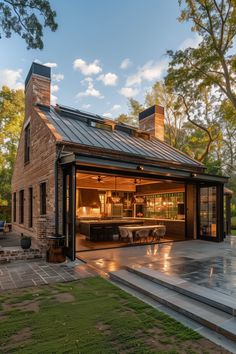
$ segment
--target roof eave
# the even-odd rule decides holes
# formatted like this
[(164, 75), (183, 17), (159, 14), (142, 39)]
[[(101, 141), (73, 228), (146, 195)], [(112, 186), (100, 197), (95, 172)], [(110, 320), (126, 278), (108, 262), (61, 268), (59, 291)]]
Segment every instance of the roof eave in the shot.
[(95, 156), (113, 157), (117, 158), (122, 161), (123, 160), (128, 160), (128, 161), (132, 160), (138, 163), (147, 163), (164, 166), (170, 168), (168, 167), (179, 169), (177, 168), (182, 168), (194, 172), (204, 172), (205, 168), (201, 165), (196, 165), (196, 166), (188, 164), (184, 164), (168, 160), (153, 159), (149, 157), (145, 157), (140, 155), (133, 154), (117, 151), (95, 147), (87, 146), (72, 142), (63, 140), (58, 142), (58, 144), (62, 144), (73, 149), (73, 152), (77, 153), (81, 153), (90, 151), (91, 154)]

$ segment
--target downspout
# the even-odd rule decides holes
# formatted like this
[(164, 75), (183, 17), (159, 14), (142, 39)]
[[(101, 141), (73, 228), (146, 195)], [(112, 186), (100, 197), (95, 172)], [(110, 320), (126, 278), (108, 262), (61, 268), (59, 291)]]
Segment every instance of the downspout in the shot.
[(54, 179), (55, 193), (54, 198), (55, 196), (55, 233), (56, 237), (58, 235), (59, 227), (59, 216), (58, 199), (58, 170), (61, 154), (64, 148), (64, 145), (60, 146), (62, 147), (59, 147), (54, 165)]

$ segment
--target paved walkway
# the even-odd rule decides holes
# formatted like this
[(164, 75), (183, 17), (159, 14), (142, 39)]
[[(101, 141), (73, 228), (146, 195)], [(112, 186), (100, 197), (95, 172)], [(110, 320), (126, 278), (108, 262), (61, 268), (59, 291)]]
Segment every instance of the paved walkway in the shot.
[(45, 262), (45, 260), (41, 260), (39, 261), (20, 261), (2, 265), (0, 265), (0, 291), (12, 289), (28, 287), (59, 282), (66, 282), (80, 279), (96, 275), (95, 271), (91, 270), (89, 266), (79, 261), (62, 264), (50, 264)]
[(234, 297), (236, 298), (236, 237), (221, 243), (217, 243), (197, 240), (155, 245), (141, 246), (119, 249), (88, 252), (84, 252), (80, 253), (80, 257), (99, 270), (106, 273), (120, 269), (126, 266), (141, 265), (163, 272), (169, 275), (174, 275), (197, 284)]

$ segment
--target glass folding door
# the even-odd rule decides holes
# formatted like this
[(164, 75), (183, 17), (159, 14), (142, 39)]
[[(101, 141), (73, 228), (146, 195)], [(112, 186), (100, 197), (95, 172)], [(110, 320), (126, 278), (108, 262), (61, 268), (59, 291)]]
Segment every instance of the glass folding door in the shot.
[(223, 236), (222, 228), (223, 222), (223, 211), (222, 213), (223, 208), (222, 187), (215, 185), (204, 185), (199, 187), (199, 238), (212, 240), (219, 241)]

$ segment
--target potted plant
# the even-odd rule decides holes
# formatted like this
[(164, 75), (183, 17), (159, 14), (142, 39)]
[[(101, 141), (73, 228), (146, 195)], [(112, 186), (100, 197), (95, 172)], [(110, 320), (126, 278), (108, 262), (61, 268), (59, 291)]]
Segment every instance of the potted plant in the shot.
[(31, 236), (24, 235), (22, 232), (21, 237), (21, 245), (22, 249), (29, 249), (31, 246)]

